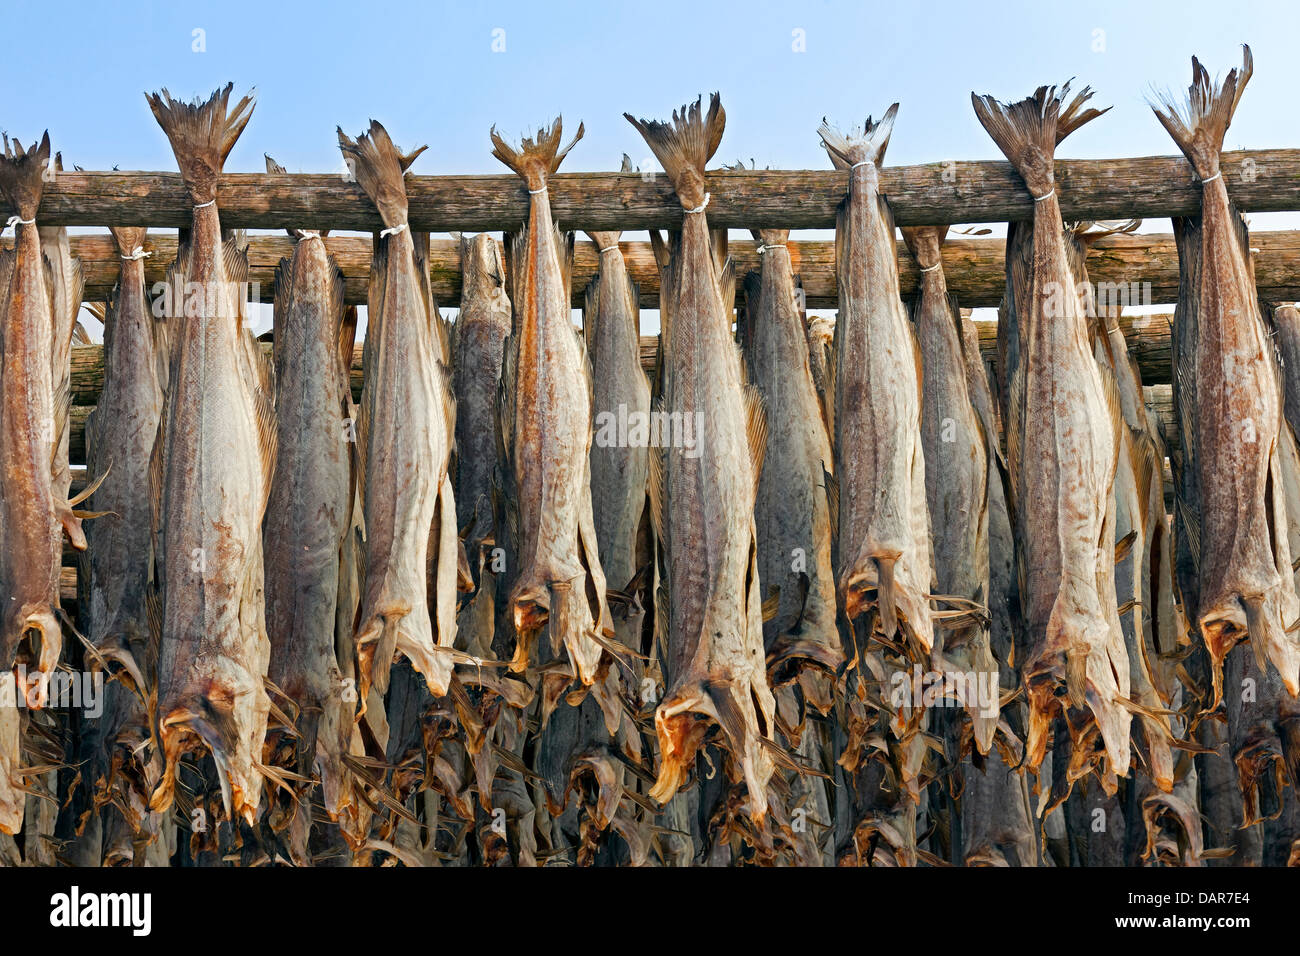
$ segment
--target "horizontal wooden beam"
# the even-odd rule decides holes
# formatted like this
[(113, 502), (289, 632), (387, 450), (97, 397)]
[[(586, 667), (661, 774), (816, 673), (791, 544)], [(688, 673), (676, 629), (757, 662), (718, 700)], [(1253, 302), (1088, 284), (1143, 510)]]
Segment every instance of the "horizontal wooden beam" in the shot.
[[(1188, 163), (1181, 155), (1097, 160), (1057, 160), (1054, 171), (1063, 216), (1076, 220), (1170, 217), (1198, 213), (1201, 190)], [(999, 222), (1032, 218), (1033, 204), (1023, 182), (1007, 162), (954, 161), (885, 168), (881, 183), (899, 225)], [(376, 231), (382, 223), (358, 186), (340, 174), (226, 174), (217, 195), (223, 223), (228, 228), (299, 228)], [(165, 172), (62, 172), (46, 188), (37, 218), (44, 225), (184, 227), (190, 223), (192, 203), (178, 174)], [(707, 174), (710, 226), (733, 228), (823, 228), (833, 226), (836, 208), (847, 191), (848, 172), (831, 170), (726, 170)], [(559, 173), (550, 180), (552, 216), (566, 229), (634, 230), (678, 227), (684, 214), (665, 175), (650, 173)], [(514, 175), (408, 176), (409, 222), (413, 229), (434, 232), (517, 229), (527, 213), (526, 187)], [(1221, 167), (1231, 196), (1241, 210), (1255, 212), (1300, 210), (1300, 150), (1277, 149), (1224, 152)], [(0, 217), (14, 212), (0, 204)]]
[[(1172, 234), (1119, 234), (1096, 241), (1088, 255), (1089, 276), (1105, 298), (1125, 294), (1125, 304), (1171, 304), (1176, 300), (1179, 282), (1177, 253)], [(996, 306), (1002, 298), (1005, 283), (1003, 239), (951, 239), (943, 245), (945, 273), (950, 291), (968, 308)], [(1270, 301), (1300, 300), (1300, 230), (1252, 233), (1257, 287), (1261, 296)], [(836, 265), (833, 241), (791, 241), (788, 246), (810, 308), (835, 308), (837, 301)], [(73, 235), (72, 253), (82, 260), (88, 302), (104, 300), (117, 279), (119, 263), (116, 247), (108, 236)], [(347, 302), (364, 304), (373, 245), (369, 237), (329, 236), (325, 242), (344, 274)], [(268, 302), (273, 300), (275, 265), (293, 250), (288, 236), (250, 236), (249, 249), (251, 293)], [(461, 289), (460, 245), (454, 240), (432, 240), (429, 254), (432, 290), (440, 306), (458, 306)], [(628, 241), (620, 244), (631, 276), (638, 283), (642, 307), (658, 308), (660, 274), (648, 241)], [(598, 251), (586, 240), (576, 243), (572, 289), (574, 307), (581, 307), (585, 287), (597, 269)], [(147, 239), (146, 279), (151, 283), (161, 280), (176, 254), (176, 238), (159, 235)], [(746, 240), (729, 243), (739, 283), (747, 271), (760, 267), (756, 243)], [(904, 295), (914, 292), (919, 278), (917, 266), (900, 241), (898, 248), (900, 287)]]

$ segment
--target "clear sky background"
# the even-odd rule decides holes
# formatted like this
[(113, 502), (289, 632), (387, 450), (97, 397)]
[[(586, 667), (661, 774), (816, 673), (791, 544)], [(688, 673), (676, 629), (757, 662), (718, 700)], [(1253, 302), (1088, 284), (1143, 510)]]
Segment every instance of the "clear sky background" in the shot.
[[(90, 169), (176, 169), (174, 158), (142, 95), (161, 86), (188, 99), (234, 80), (236, 96), (256, 86), (257, 109), (226, 167), (230, 171), (262, 171), (265, 151), (294, 172), (342, 170), (334, 126), (355, 135), (371, 117), (381, 120), (402, 147), (429, 144), (412, 171), (422, 174), (506, 172), (490, 154), (489, 127), (513, 139), (562, 113), (568, 130), (584, 120), (587, 134), (565, 161), (567, 171), (616, 169), (625, 151), (644, 168), (655, 163), (622, 112), (660, 119), (701, 92), (720, 91), (729, 121), (716, 163), (754, 160), (760, 168), (828, 168), (815, 131), (823, 115), (843, 126), (901, 103), (887, 163), (1002, 158), (970, 109), (971, 90), (1011, 100), (1073, 76), (1097, 90), (1096, 104), (1115, 108), (1070, 137), (1060, 150), (1061, 157), (1135, 156), (1176, 152), (1144, 101), (1155, 87), (1186, 91), (1193, 52), (1217, 75), (1241, 63), (1240, 42), (1251, 43), (1257, 68), (1228, 136), (1227, 148), (1299, 147), (1300, 3), (1236, 2), (945, 3), (785, 2), (664, 2), (339, 3), (222, 2), (105, 4), (71, 0), (59, 4), (7, 4), (0, 127), (26, 141), (46, 128), (66, 161)], [(1256, 216), (1255, 228), (1295, 227), (1300, 216)], [(1144, 231), (1169, 231), (1167, 220), (1147, 222)]]

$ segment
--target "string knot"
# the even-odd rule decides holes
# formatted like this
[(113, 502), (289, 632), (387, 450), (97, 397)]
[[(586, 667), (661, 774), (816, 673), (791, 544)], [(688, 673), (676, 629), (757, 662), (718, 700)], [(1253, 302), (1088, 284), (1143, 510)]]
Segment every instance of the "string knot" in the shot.
[(706, 192), (702, 203), (696, 208), (685, 210), (686, 215), (703, 212), (709, 204), (711, 197), (710, 193)]
[(214, 205), (216, 201), (215, 196), (214, 199), (208, 201), (200, 204), (195, 205), (193, 208), (196, 210), (209, 206)]
[(381, 238), (399, 234), (408, 228), (408, 223), (401, 223), (399, 225), (381, 230), (380, 235)]
[(153, 252), (146, 252), (142, 246), (136, 246), (129, 255), (119, 256), (124, 261), (137, 261), (152, 256)]

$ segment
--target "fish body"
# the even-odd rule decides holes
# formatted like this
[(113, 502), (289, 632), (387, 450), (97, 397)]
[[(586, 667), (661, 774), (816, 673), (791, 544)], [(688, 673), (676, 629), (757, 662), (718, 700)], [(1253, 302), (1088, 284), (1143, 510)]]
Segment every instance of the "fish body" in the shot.
[[(342, 274), (318, 233), (299, 233), (292, 255), (277, 267), (274, 346), (277, 453), (263, 532), (267, 630), (270, 640), (269, 679), (297, 710), (297, 728), (284, 728), (268, 738), (267, 750), (286, 749), (290, 769), (306, 778), (319, 771), (327, 811), (334, 820), (349, 801), (343, 758), (351, 743), (356, 705), (355, 688), (344, 680), (335, 655), (336, 617), (342, 548), (352, 522), (354, 471), (349, 374), (355, 326), (345, 323)], [(290, 848), (307, 859), (305, 844), (295, 841)], [(297, 811), (311, 819), (308, 802)], [(305, 838), (305, 820), (294, 832)]]
[(1278, 446), (1283, 417), (1282, 389), (1256, 296), (1246, 228), (1229, 197), (1219, 163), (1224, 136), (1254, 65), (1247, 46), (1241, 71), (1233, 69), (1219, 87), (1195, 58), (1186, 118), (1171, 101), (1155, 108), (1156, 115), (1186, 156), (1202, 184), (1201, 216), (1173, 222), (1180, 257), (1180, 294), (1175, 316), (1175, 403), (1180, 419), (1183, 448), (1180, 488), (1180, 529), (1191, 555), (1194, 579), (1185, 590), (1211, 659), (1215, 706), (1223, 697), (1223, 663), (1232, 646), (1249, 639), (1260, 661), (1269, 660), (1292, 697), (1300, 693), (1300, 642), (1290, 630), (1300, 615), (1300, 604), (1291, 572), (1292, 554), (1285, 528), (1288, 522)]
[(506, 342), (511, 332), (512, 310), (506, 290), (506, 273), (500, 243), (485, 233), (461, 240), (462, 292), (459, 315), (453, 328), (454, 350), (453, 386), (456, 402), (455, 496), (458, 526), (464, 539), (475, 592), (458, 616), (459, 640), (468, 653), (485, 658), (492, 657), (496, 626), (498, 584), (504, 579), (504, 570), (495, 558), (500, 520), (496, 407)]
[(775, 703), (766, 676), (754, 509), (764, 424), (760, 397), (743, 380), (743, 363), (734, 343), (705, 210), (704, 167), (720, 142), (726, 117), (716, 93), (704, 118), (698, 102), (674, 115), (672, 124), (626, 117), (639, 130), (669, 176), (685, 213), (680, 239), (665, 273), (661, 307), (663, 380), (661, 409), (696, 427), (695, 447), (669, 447), (651, 463), (651, 488), (659, 539), (665, 550), (668, 608), (664, 653), (666, 688), (654, 717), (660, 752), (659, 776), (650, 796), (664, 804), (679, 790), (711, 725), (721, 726), (722, 740), (746, 782), (751, 815), (761, 821), (767, 813), (767, 787), (775, 765), (769, 748)]
[(149, 97), (151, 108), (171, 141), (194, 207), (189, 239), (173, 267), (173, 291), (182, 282), (183, 294), (170, 302), (171, 351), (166, 401), (155, 453), (157, 519), (161, 526), (160, 571), (162, 622), (154, 719), (165, 759), (164, 776), (153, 794), (150, 809), (163, 810), (172, 803), (178, 761), (187, 752), (210, 752), (216, 763), (225, 813), (253, 823), (262, 797), (260, 766), (269, 702), (264, 686), (270, 650), (264, 619), (262, 521), (275, 454), (272, 398), (264, 389), (264, 372), (249, 361), (258, 351), (250, 330), (242, 325), (241, 286), (248, 264), (235, 239), (224, 243), (215, 199), (222, 165), (251, 115), (252, 102), (247, 96), (228, 112), (229, 84), (204, 104), (174, 101), (166, 91)]
[(835, 325), (835, 478), (839, 488), (836, 573), (841, 605), (850, 622), (867, 610), (875, 608), (884, 636), (892, 640), (901, 622), (923, 657), (933, 648), (933, 622), (928, 597), (932, 582), (932, 559), (925, 482), (925, 461), (920, 429), (921, 395), (918, 350), (900, 296), (892, 215), (879, 189), (879, 175), (897, 111), (895, 103), (876, 125), (868, 122), (861, 135), (844, 136), (824, 123), (819, 132), (836, 169), (849, 169), (849, 194), (838, 211), (836, 235), (840, 311)]
[[(1035, 200), (1029, 267), (1023, 286), (1009, 256), (1008, 276), (1017, 318), (1018, 358), (1007, 389), (1007, 446), (1021, 567), (1021, 598), (1029, 651), (1020, 662), (1030, 705), (1026, 764), (1037, 769), (1045, 754), (1053, 717), (1064, 714), (1066, 699), (1057, 695), (1064, 684), (1070, 708), (1087, 708), (1093, 719), (1072, 722), (1079, 735), (1098, 728), (1114, 773), (1128, 772), (1130, 713), (1120, 704), (1129, 692), (1128, 661), (1114, 598), (1114, 509), (1112, 494), (1117, 458), (1118, 399), (1112, 384), (1108, 390), (1092, 352), (1087, 320), (1070, 267), (1053, 174), (1055, 147), (1068, 133), (1099, 113), (1080, 109), (1090, 94), (1086, 90), (1066, 106), (1068, 83), (1060, 89), (1043, 87), (1025, 101), (1009, 105), (972, 95), (977, 116), (1022, 177)], [(1082, 760), (1093, 748), (1080, 739), (1074, 755)]]
[(764, 624), (769, 679), (778, 684), (794, 679), (804, 667), (818, 667), (825, 673), (834, 672), (844, 658), (838, 630), (834, 576), (831, 564), (831, 525), (826, 476), (835, 466), (812, 370), (806, 325), (799, 303), (786, 230), (764, 230), (755, 234), (764, 249), (760, 272), (746, 276), (745, 356), (749, 377), (761, 395), (766, 412), (767, 438), (755, 506), (760, 581), (766, 594), (779, 593), (776, 615)]
[[(917, 227), (903, 230), (905, 240), (921, 270), (920, 290), (910, 309), (921, 358), (921, 440), (926, 463), (926, 495), (934, 560), (934, 575), (938, 592), (967, 612), (963, 623), (942, 635), (945, 656), (958, 671), (994, 674), (999, 670), (991, 648), (986, 610), (989, 599), (988, 451), (986, 434), (969, 393), (960, 311), (948, 295), (940, 251), (946, 227)], [(965, 706), (971, 718), (975, 744), (981, 754), (988, 754), (997, 726), (997, 709), (982, 707), (977, 700), (965, 700)]]
[(86, 425), (87, 473), (96, 487), (89, 504), (101, 516), (88, 524), (82, 624), (97, 654), (89, 659), (93, 667), (101, 663), (118, 678), (107, 685), (104, 713), (94, 734), (96, 750), (87, 777), (100, 793), (97, 802), (115, 794), (122, 802), (104, 824), (128, 844), (147, 822), (149, 798), (158, 779), (157, 761), (140, 756), (151, 734), (144, 700), (155, 686), (157, 662), (157, 600), (150, 473), (152, 454), (163, 409), (167, 370), (167, 345), (162, 324), (154, 317), (145, 283), (143, 252), (145, 227), (111, 228), (120, 263), (118, 282), (104, 312), (104, 385)]
[(523, 673), (529, 666), (533, 639), (547, 627), (553, 654), (566, 650), (572, 675), (585, 686), (593, 685), (603, 650), (598, 640), (614, 634), (606, 597), (606, 579), (600, 560), (592, 510), (589, 452), (592, 439), (590, 382), (583, 346), (572, 327), (568, 271), (561, 266), (560, 237), (552, 222), (546, 184), (582, 132), (565, 148), (560, 150), (561, 124), (558, 120), (516, 151), (493, 131), (494, 155), (522, 177), (530, 194), (527, 228), (514, 236), (510, 259), (513, 326), (502, 373), (501, 428), (517, 515), (514, 539), (517, 566), (507, 601), (517, 641), (511, 670)]
[(454, 494), (449, 473), (455, 414), (449, 367), (450, 354), (446, 331), (429, 294), (426, 234), (415, 238), (407, 225), (407, 202), (403, 174), (424, 147), (404, 155), (397, 150), (383, 126), (372, 120), (369, 132), (351, 140), (339, 131), (340, 146), (355, 171), (357, 181), (378, 209), (387, 233), (378, 237), (370, 278), (367, 331), (363, 362), (365, 369), (358, 443), (364, 464), (365, 578), (355, 632), (360, 697), (364, 700), (372, 683), (382, 693), (387, 689), (388, 673), (395, 652), (407, 656), (435, 696), (446, 695), (452, 676), (458, 553)]

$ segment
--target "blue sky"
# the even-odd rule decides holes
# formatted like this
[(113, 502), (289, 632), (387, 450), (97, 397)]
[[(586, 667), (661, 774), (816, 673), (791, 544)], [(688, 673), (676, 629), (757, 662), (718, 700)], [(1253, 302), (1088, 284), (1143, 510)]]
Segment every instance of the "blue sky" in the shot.
[[(828, 168), (815, 131), (823, 116), (844, 127), (901, 102), (887, 162), (893, 164), (1001, 157), (971, 112), (971, 90), (1011, 100), (1072, 77), (1097, 89), (1096, 105), (1113, 105), (1112, 111), (1073, 135), (1058, 153), (1066, 158), (1173, 154), (1174, 146), (1145, 103), (1154, 87), (1185, 91), (1194, 52), (1218, 75), (1241, 62), (1240, 42), (1251, 43), (1257, 69), (1229, 133), (1227, 148), (1300, 147), (1295, 91), (1300, 90), (1300, 5), (1280, 2), (1182, 3), (924, 2), (657, 2), (339, 3), (222, 2), (105, 4), (68, 0), (57, 5), (17, 3), (5, 13), (6, 51), (0, 94), (0, 128), (27, 140), (47, 127), (66, 161), (91, 169), (176, 169), (174, 158), (142, 95), (163, 86), (188, 99), (234, 80), (237, 96), (255, 86), (258, 106), (226, 169), (261, 172), (266, 151), (295, 173), (342, 170), (334, 126), (355, 135), (371, 117), (382, 120), (401, 147), (429, 144), (413, 168), (415, 173), (504, 173), (492, 154), (487, 131), (494, 123), (510, 139), (562, 115), (570, 132), (584, 120), (587, 134), (565, 161), (568, 171), (616, 169), (625, 151), (644, 169), (657, 165), (622, 112), (660, 119), (701, 92), (720, 90), (729, 121), (716, 163), (742, 160), (776, 168)], [(1255, 228), (1300, 228), (1300, 214), (1252, 216)], [(1151, 220), (1142, 231), (1169, 231), (1167, 220)], [(658, 318), (647, 314), (642, 326), (653, 332)]]
[[(141, 94), (165, 85), (176, 95), (204, 94), (232, 79), (238, 92), (257, 87), (258, 107), (227, 169), (257, 172), (267, 150), (292, 171), (324, 171), (341, 167), (334, 127), (357, 133), (372, 116), (384, 122), (401, 145), (429, 144), (416, 173), (504, 172), (490, 154), (490, 125), (513, 137), (562, 113), (572, 127), (585, 120), (587, 135), (565, 164), (571, 169), (614, 169), (625, 150), (638, 162), (648, 152), (621, 112), (660, 118), (697, 93), (720, 89), (729, 120), (718, 160), (754, 159), (759, 166), (821, 168), (829, 165), (814, 132), (823, 114), (843, 125), (902, 103), (888, 159), (892, 164), (995, 157), (994, 146), (972, 115), (971, 90), (1013, 98), (1074, 75), (1098, 90), (1097, 102), (1115, 109), (1072, 137), (1061, 152), (1072, 157), (1172, 153), (1172, 144), (1142, 100), (1152, 86), (1185, 88), (1193, 51), (1218, 73), (1240, 62), (1239, 42), (1251, 42), (1258, 68), (1229, 136), (1229, 147), (1300, 146), (1294, 91), (1300, 89), (1299, 6), (1285, 3), (1020, 3), (684, 2), (366, 3), (91, 3), (69, 0), (58, 5), (20, 4), (5, 13), (5, 79), (0, 89), (0, 127), (25, 139), (47, 127), (66, 159), (88, 168), (175, 169), (174, 159)], [(493, 30), (504, 30), (504, 52), (493, 52)], [(205, 52), (194, 52), (194, 30), (202, 30)], [(804, 52), (796, 52), (796, 30), (802, 30)]]

